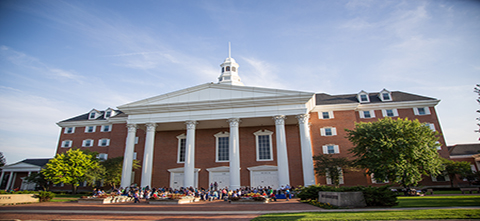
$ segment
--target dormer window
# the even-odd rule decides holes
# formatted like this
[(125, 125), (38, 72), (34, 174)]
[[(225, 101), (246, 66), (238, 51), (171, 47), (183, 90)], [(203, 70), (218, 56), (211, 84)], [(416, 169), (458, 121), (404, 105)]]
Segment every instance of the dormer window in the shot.
[(99, 117), (101, 113), (94, 109), (93, 110), (92, 109), (88, 115), (88, 119), (95, 119)]
[(110, 111), (106, 111), (105, 114), (105, 118), (107, 118), (111, 117), (112, 111), (108, 110)]
[(89, 119), (95, 119), (96, 112), (95, 114), (95, 112), (91, 112), (89, 116)]
[(380, 100), (384, 102), (385, 101), (392, 101), (391, 92), (385, 89), (383, 89), (379, 94), (379, 96)]
[(370, 102), (368, 93), (364, 91), (361, 91), (357, 96), (358, 101), (361, 103), (366, 103)]

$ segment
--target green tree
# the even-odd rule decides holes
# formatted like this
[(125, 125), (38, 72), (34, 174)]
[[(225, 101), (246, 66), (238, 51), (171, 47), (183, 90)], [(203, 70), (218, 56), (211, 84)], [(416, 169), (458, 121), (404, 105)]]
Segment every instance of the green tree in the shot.
[(24, 179), (28, 183), (35, 183), (37, 187), (41, 187), (44, 191), (47, 191), (48, 187), (48, 180), (46, 180), (44, 174), (40, 172), (36, 173), (32, 173)]
[[(116, 188), (117, 185), (120, 185), (121, 181), (123, 162), (123, 157), (117, 157), (115, 158), (111, 158), (101, 162), (101, 164), (105, 169), (105, 173), (103, 179), (104, 183), (113, 187)], [(134, 159), (133, 164), (133, 169), (138, 169), (140, 166), (138, 161)]]
[(342, 175), (342, 173), (347, 173), (348, 170), (354, 170), (353, 162), (344, 157), (334, 157), (333, 155), (325, 154), (320, 154), (313, 157), (314, 161), (314, 167), (316, 174), (322, 176), (326, 176), (331, 179), (332, 185), (333, 183), (335, 187), (339, 187), (340, 182), (340, 178)]
[(437, 151), (438, 143), (437, 132), (432, 131), (428, 126), (416, 120), (385, 118), (375, 122), (363, 123), (357, 123), (353, 131), (346, 129), (347, 133), (347, 138), (353, 143), (354, 147), (350, 150), (356, 158), (355, 164), (361, 168), (366, 169), (366, 174), (373, 175), (378, 180), (388, 180), (393, 183), (398, 183), (407, 189), (411, 186), (417, 185), (422, 179), (422, 175), (431, 175), (436, 176), (444, 169), (441, 158)]
[(2, 167), (6, 165), (6, 160), (3, 154), (3, 152), (0, 152), (0, 167)]
[(445, 166), (445, 173), (449, 176), (452, 189), (454, 186), (454, 179), (456, 179), (456, 175), (458, 175), (461, 177), (467, 177), (472, 172), (471, 167), (469, 162), (463, 161), (456, 161), (445, 159), (443, 159), (443, 163)]
[(87, 179), (86, 175), (89, 171), (93, 171), (98, 169), (99, 165), (98, 161), (91, 155), (85, 153), (78, 149), (70, 149), (64, 154), (58, 154), (44, 166), (46, 167), (41, 171), (47, 180), (51, 181), (55, 184), (61, 183), (68, 184), (72, 184), (72, 193), (76, 194), (79, 183), (83, 182)]

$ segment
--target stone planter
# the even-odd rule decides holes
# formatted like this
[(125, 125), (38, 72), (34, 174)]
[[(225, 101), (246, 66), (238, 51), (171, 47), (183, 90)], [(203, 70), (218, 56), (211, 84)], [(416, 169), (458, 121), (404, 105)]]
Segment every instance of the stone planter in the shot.
[(185, 198), (177, 199), (164, 198), (154, 199), (149, 199), (148, 203), (151, 204), (183, 204), (197, 202), (199, 201), (199, 198), (189, 197), (183, 197)]
[(123, 196), (113, 196), (115, 197), (99, 198), (92, 197), (90, 198), (82, 198), (78, 200), (78, 203), (87, 204), (105, 204), (116, 203), (129, 202), (134, 200), (133, 197)]
[(0, 205), (8, 205), (13, 204), (13, 205), (17, 204), (26, 203), (38, 203), (39, 201), (39, 199), (34, 197), (34, 194), (0, 194)]
[(240, 198), (240, 199), (232, 201), (229, 202), (232, 204), (262, 204), (269, 203), (270, 198), (266, 198), (261, 201), (256, 200), (249, 198)]
[(318, 202), (324, 203), (328, 203), (335, 206), (342, 207), (347, 207), (351, 208), (356, 207), (366, 207), (366, 203), (362, 192), (324, 192), (320, 191), (319, 194)]

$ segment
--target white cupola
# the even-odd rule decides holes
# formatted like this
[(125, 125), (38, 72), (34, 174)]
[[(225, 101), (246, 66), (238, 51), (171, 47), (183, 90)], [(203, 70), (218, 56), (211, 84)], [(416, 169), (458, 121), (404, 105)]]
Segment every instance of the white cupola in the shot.
[(238, 74), (238, 70), (239, 66), (233, 58), (231, 58), (231, 51), (230, 42), (229, 44), (229, 55), (221, 65), (221, 74), (219, 78), (219, 84), (228, 84), (233, 85), (244, 86)]

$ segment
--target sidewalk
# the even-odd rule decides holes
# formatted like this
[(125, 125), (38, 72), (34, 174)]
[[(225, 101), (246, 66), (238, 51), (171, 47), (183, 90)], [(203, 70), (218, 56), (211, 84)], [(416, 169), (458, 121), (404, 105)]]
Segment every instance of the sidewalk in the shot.
[(443, 209), (438, 207), (430, 208), (377, 208), (355, 209), (347, 209), (327, 210), (294, 200), (287, 201), (283, 200), (266, 204), (232, 204), (223, 201), (205, 202), (205, 201), (188, 204), (174, 205), (150, 205), (143, 201), (139, 204), (129, 203), (95, 205), (87, 204), (79, 204), (76, 202), (54, 202), (8, 206), (4, 206), (0, 207), (0, 220), (234, 220), (243, 221), (250, 220), (260, 215), (270, 213), (322, 212), (365, 211), (400, 210), (429, 209)]

